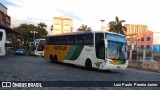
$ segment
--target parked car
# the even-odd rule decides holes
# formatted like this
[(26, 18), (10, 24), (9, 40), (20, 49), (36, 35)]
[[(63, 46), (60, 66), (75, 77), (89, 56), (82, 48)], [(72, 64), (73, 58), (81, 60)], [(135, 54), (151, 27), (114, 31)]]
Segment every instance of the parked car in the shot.
[[(158, 61), (154, 60), (150, 57), (146, 57), (145, 61), (148, 62), (156, 62)], [(143, 57), (140, 57), (140, 61), (143, 61)]]
[(25, 55), (25, 50), (23, 49), (18, 49), (15, 51), (15, 55)]

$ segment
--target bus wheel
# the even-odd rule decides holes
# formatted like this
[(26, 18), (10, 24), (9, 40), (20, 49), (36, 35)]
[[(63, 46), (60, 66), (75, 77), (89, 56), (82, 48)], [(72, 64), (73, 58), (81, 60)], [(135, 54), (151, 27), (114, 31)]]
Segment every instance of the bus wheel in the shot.
[(85, 63), (85, 66), (87, 70), (92, 70), (92, 63), (90, 59), (87, 59)]
[(50, 62), (53, 63), (54, 63), (53, 57), (54, 56), (50, 55)]
[(59, 62), (58, 61), (56, 54), (53, 58), (53, 62), (55, 63)]

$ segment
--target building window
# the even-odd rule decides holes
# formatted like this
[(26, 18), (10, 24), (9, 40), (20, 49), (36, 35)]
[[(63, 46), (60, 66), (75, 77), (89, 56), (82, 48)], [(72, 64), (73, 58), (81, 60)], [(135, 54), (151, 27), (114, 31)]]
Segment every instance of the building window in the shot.
[(3, 19), (3, 15), (0, 11), (0, 24), (4, 24)]
[(127, 41), (130, 41), (130, 38), (127, 38)]
[(144, 38), (141, 38), (141, 41), (144, 41)]
[(57, 20), (55, 20), (54, 25), (60, 25), (60, 22)]
[(64, 21), (64, 26), (69, 26), (69, 21)]
[(150, 41), (150, 37), (147, 37), (147, 41)]
[(147, 49), (151, 48), (150, 47), (150, 45), (147, 45)]
[(69, 24), (65, 24), (65, 26), (69, 26)]
[(10, 21), (9, 17), (6, 17), (6, 22), (10, 23)]
[(59, 29), (55, 29), (55, 31), (59, 31)]
[(2, 20), (2, 13), (0, 11), (0, 20)]
[(141, 49), (144, 49), (144, 47), (145, 46), (141, 45)]
[(61, 25), (59, 23), (55, 23), (55, 25)]

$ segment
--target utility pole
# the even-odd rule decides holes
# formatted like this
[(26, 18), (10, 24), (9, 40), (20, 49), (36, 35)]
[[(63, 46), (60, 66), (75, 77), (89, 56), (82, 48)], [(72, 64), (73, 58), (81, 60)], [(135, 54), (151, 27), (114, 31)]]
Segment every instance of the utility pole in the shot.
[(35, 34), (39, 32), (33, 31), (30, 32), (34, 34), (34, 42), (35, 40)]
[(132, 51), (134, 48), (133, 43), (131, 43), (130, 46), (130, 53), (129, 60), (132, 60)]

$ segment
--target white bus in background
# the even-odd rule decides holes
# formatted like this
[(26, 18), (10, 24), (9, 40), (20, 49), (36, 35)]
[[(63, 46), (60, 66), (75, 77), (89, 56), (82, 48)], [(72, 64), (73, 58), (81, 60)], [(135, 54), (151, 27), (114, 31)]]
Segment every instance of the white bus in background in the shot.
[(45, 39), (36, 39), (35, 41), (31, 43), (31, 51), (30, 55), (44, 56), (44, 51)]
[(6, 53), (5, 45), (6, 41), (6, 33), (4, 29), (0, 29), (0, 56), (4, 56)]

